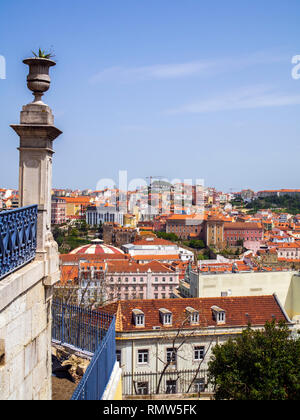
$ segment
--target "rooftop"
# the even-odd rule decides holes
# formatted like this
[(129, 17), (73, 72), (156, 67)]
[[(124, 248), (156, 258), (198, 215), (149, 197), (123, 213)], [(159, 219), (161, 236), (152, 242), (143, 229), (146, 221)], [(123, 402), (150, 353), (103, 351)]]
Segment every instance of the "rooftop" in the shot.
[[(216, 321), (213, 316), (212, 307), (217, 306), (223, 309), (226, 313), (226, 319), (222, 327), (235, 327), (239, 326), (246, 327), (250, 321), (252, 326), (263, 326), (266, 321), (270, 321), (274, 319), (283, 321), (290, 322), (286, 317), (275, 295), (268, 295), (264, 296), (223, 297), (205, 298), (165, 299), (143, 300), (131, 300), (119, 301), (101, 308), (101, 312), (106, 312), (112, 314), (116, 314), (116, 332), (134, 331), (136, 328), (132, 318), (132, 311), (137, 308), (144, 313), (145, 317), (144, 327), (139, 327), (139, 331), (144, 330), (152, 331), (154, 326), (159, 326), (163, 329), (176, 329), (181, 328), (186, 329), (204, 327), (214, 327), (219, 328)], [(187, 322), (186, 308), (190, 307), (199, 312), (199, 326), (193, 326)], [(164, 326), (161, 321), (159, 311), (162, 307), (172, 312), (172, 326)]]

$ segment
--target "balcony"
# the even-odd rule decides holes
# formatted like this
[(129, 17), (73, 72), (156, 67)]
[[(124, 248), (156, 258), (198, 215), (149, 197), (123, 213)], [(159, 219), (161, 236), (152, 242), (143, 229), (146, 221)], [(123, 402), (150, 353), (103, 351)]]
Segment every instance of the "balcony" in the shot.
[(37, 226), (37, 221), (38, 209), (37, 205), (30, 206), (4, 211), (0, 213), (0, 280), (12, 273), (31, 261), (35, 258), (37, 241), (36, 242)]
[(115, 317), (107, 314), (82, 308), (74, 305), (64, 304), (58, 300), (53, 302), (52, 309), (53, 320), (52, 327), (52, 345), (59, 344), (72, 351), (70, 353), (78, 351), (87, 355), (91, 358), (90, 363), (84, 375), (78, 385), (71, 399), (74, 400), (98, 400), (117, 399), (121, 398), (121, 370), (116, 358), (115, 323)]

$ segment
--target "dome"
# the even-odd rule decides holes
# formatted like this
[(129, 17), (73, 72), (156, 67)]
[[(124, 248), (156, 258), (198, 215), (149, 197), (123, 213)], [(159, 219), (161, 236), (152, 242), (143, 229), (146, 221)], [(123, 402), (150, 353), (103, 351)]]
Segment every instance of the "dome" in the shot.
[(79, 247), (70, 252), (70, 254), (97, 255), (124, 255), (124, 252), (118, 248), (115, 247), (110, 245), (103, 244), (102, 241), (92, 241), (92, 243), (90, 244)]

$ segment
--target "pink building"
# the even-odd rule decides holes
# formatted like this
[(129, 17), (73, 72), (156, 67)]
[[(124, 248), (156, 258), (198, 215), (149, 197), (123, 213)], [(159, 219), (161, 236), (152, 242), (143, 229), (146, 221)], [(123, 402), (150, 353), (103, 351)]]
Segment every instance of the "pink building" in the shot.
[(130, 261), (107, 261), (107, 266), (105, 275), (106, 279), (106, 288), (108, 300), (150, 299), (159, 299), (172, 298), (174, 289), (179, 286), (179, 271), (157, 261), (153, 261), (147, 264), (140, 264)]
[(263, 226), (259, 223), (254, 223), (246, 222), (248, 223), (238, 222), (232, 223), (224, 223), (224, 239), (225, 243), (229, 246), (236, 246), (244, 242), (252, 242), (252, 247), (254, 242), (259, 242), (263, 240)]
[(62, 224), (66, 222), (66, 201), (63, 199), (59, 197), (52, 197), (51, 206), (51, 223), (55, 225), (56, 224)]

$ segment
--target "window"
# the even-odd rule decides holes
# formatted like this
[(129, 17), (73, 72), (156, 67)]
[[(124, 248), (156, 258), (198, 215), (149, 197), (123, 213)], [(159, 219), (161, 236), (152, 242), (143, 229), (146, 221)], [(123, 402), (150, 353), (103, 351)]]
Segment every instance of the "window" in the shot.
[[(163, 324), (164, 325), (172, 325), (172, 313), (168, 310), (164, 308), (162, 308), (158, 311), (160, 311), (161, 320)], [(165, 294), (163, 293), (162, 295), (164, 299)]]
[[(145, 318), (144, 314), (141, 310), (137, 309), (135, 309), (131, 312), (133, 312), (134, 320), (136, 326), (144, 326)], [(134, 300), (136, 297), (137, 296), (133, 296)]]
[(125, 282), (128, 282), (128, 277), (126, 277), (125, 280)]
[(141, 276), (140, 281), (141, 282), (143, 282), (143, 278)]
[(191, 323), (199, 323), (199, 314), (198, 312), (194, 312), (191, 314), (190, 321), (191, 319)]
[(155, 282), (158, 282), (158, 277), (155, 277)]
[(140, 395), (145, 395), (149, 394), (149, 387), (148, 382), (138, 382), (137, 385), (137, 394)]
[(166, 280), (165, 276), (164, 278), (163, 276), (162, 281), (165, 282)]
[(198, 347), (194, 347), (194, 360), (197, 361), (202, 360), (204, 359), (205, 351), (205, 347), (203, 346), (196, 346)]
[(116, 357), (117, 363), (118, 361), (121, 366), (121, 350), (116, 350)]
[(167, 362), (171, 362), (172, 364), (176, 364), (177, 356), (177, 349), (175, 348), (167, 348), (166, 355)]
[(170, 282), (173, 282), (173, 278), (171, 276), (170, 278)]
[(136, 278), (134, 276), (133, 278), (133, 282), (136, 282)]
[(154, 296), (155, 299), (158, 299), (158, 293), (155, 293)]
[(169, 394), (176, 394), (177, 390), (177, 387), (176, 380), (167, 380), (166, 383), (166, 393)]
[(204, 392), (205, 390), (205, 379), (203, 378), (197, 378), (196, 380), (195, 378), (194, 385), (194, 392), (197, 393)]
[(144, 349), (142, 350), (138, 350), (138, 363), (140, 364), (144, 364), (148, 363), (149, 359), (149, 351)]
[(224, 324), (226, 319), (225, 312), (224, 310), (216, 306), (212, 306), (211, 308), (213, 313), (213, 317), (218, 324)]
[(219, 312), (218, 315), (217, 319), (219, 323), (220, 322), (225, 322), (225, 312)]

